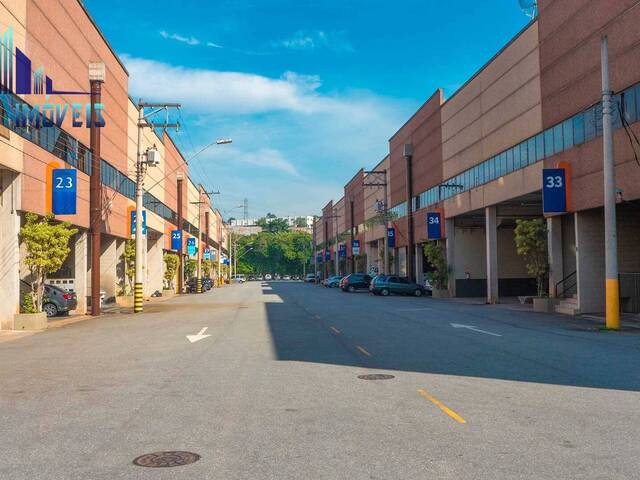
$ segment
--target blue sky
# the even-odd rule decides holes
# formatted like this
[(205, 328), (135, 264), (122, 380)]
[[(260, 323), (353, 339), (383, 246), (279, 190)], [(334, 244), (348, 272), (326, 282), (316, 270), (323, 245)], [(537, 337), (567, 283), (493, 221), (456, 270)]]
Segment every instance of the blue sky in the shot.
[(245, 196), (249, 200), (249, 216), (261, 216), (270, 211), (279, 215), (317, 214), (328, 200), (341, 198), (343, 186), (360, 167), (371, 168), (388, 153), (388, 139), (437, 88), (443, 88), (448, 97), (518, 32), (529, 20), (519, 9), (517, 0), (472, 1), (400, 0), (393, 2), (378, 0), (226, 0), (207, 2), (196, 0), (131, 1), (127, 0), (84, 0), (87, 7), (130, 71), (129, 88), (133, 98), (183, 103), (184, 129), (174, 137), (187, 157), (217, 138), (233, 138), (234, 144), (210, 148), (192, 161), (192, 177), (207, 187), (222, 191), (217, 200), (226, 217), (242, 215), (237, 207)]

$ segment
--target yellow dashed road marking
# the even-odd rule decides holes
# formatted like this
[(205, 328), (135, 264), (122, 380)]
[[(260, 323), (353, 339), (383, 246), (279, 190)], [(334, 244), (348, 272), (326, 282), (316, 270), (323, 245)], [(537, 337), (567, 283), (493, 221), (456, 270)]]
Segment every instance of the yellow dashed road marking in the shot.
[(425, 389), (419, 389), (418, 392), (421, 396), (427, 399), (456, 421), (462, 424), (466, 424), (466, 420), (454, 411), (442, 403), (437, 399), (429, 394)]

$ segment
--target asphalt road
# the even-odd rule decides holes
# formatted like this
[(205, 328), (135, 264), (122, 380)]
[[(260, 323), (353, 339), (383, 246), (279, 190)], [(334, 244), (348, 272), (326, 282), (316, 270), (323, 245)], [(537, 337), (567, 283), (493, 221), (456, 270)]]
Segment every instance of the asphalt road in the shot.
[[(142, 315), (109, 315), (0, 344), (0, 478), (9, 480), (174, 479), (640, 479), (640, 334), (592, 331), (579, 321), (494, 307), (425, 298), (371, 296), (366, 293), (349, 294), (301, 283), (255, 282), (149, 305)], [(202, 456), (196, 463), (172, 468), (145, 468), (132, 464), (134, 458), (147, 453), (173, 450), (190, 451)], [(359, 375), (378, 373), (395, 376), (386, 380), (360, 380)], [(192, 344), (186, 336), (200, 333), (208, 336)]]

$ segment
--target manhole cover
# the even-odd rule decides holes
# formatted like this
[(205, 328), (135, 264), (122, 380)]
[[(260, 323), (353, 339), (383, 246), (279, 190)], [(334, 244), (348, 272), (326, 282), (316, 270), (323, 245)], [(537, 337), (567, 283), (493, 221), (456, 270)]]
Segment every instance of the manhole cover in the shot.
[(135, 465), (143, 467), (160, 468), (181, 466), (193, 463), (197, 461), (201, 458), (200, 455), (194, 453), (183, 451), (166, 451), (164, 452), (158, 452), (142, 455), (134, 459), (133, 462)]
[(363, 375), (359, 375), (358, 378), (364, 380), (386, 380), (396, 378), (392, 375), (384, 374), (367, 374)]

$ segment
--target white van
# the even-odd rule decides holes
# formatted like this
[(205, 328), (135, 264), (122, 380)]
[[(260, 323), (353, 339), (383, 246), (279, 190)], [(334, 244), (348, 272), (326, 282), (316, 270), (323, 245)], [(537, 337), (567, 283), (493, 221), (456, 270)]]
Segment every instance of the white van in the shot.
[(238, 274), (232, 276), (232, 282), (238, 283), (242, 283), (241, 284), (246, 282), (246, 278), (244, 274)]

